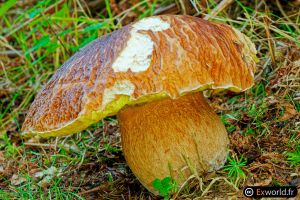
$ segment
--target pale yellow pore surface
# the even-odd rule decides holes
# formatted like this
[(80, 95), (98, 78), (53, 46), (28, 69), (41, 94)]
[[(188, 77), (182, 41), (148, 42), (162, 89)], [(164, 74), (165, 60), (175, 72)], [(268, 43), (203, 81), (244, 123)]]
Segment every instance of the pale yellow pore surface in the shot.
[[(79, 117), (58, 129), (50, 130), (52, 131), (39, 132), (35, 131), (29, 132), (23, 132), (23, 135), (27, 137), (28, 136), (38, 135), (42, 137), (61, 136), (66, 136), (72, 134), (72, 133), (81, 131), (85, 129), (92, 124), (95, 123), (108, 116), (113, 116), (117, 114), (123, 107), (127, 105), (131, 105), (142, 104), (142, 103), (155, 101), (167, 98), (170, 98), (170, 95), (163, 91), (160, 93), (146, 95), (138, 99), (134, 99), (130, 96), (122, 94), (113, 96), (115, 97), (110, 99), (110, 102), (106, 102), (107, 104), (102, 110), (101, 108), (97, 111), (92, 112), (85, 114), (80, 114)], [(202, 85), (198, 88), (190, 92), (197, 92), (212, 88), (213, 83), (210, 84)], [(242, 90), (241, 88), (233, 87), (228, 87), (221, 90), (229, 90), (237, 92), (241, 92)], [(187, 92), (182, 90), (181, 97), (189, 92)]]

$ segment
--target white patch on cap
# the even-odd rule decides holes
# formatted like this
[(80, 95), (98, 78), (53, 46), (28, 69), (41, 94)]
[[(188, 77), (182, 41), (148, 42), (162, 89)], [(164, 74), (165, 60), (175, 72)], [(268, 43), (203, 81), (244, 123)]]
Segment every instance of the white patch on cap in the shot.
[(160, 18), (154, 17), (150, 17), (152, 18), (147, 18), (140, 21), (136, 23), (132, 26), (132, 30), (130, 32), (130, 37), (128, 41), (126, 46), (119, 56), (112, 65), (114, 72), (125, 72), (129, 70), (129, 69), (133, 72), (139, 72), (147, 70), (150, 65), (151, 61), (151, 57), (153, 50), (153, 46), (154, 46), (153, 42), (149, 36), (145, 34), (137, 32), (141, 30), (162, 31), (168, 29), (170, 26), (170, 24), (161, 20)]
[(135, 87), (130, 81), (126, 80), (120, 80), (115, 83), (113, 87), (109, 88), (107, 88), (104, 90), (102, 104), (103, 108), (108, 104), (114, 100), (115, 100), (117, 94), (118, 95), (125, 95), (130, 96), (133, 94)]
[(149, 36), (140, 33), (134, 32), (135, 33), (131, 33), (131, 36), (127, 43), (127, 45), (116, 60), (115, 61), (112, 66), (114, 72), (125, 72), (129, 70), (130, 68), (132, 72), (137, 72), (144, 71), (149, 67), (151, 60), (150, 55), (152, 54), (153, 48), (153, 43)]
[(161, 20), (160, 18), (154, 17), (149, 17), (151, 18), (146, 18), (141, 20), (133, 25), (133, 26), (136, 31), (139, 30), (145, 30), (158, 31), (162, 31), (168, 29), (170, 26), (170, 24), (166, 22)]

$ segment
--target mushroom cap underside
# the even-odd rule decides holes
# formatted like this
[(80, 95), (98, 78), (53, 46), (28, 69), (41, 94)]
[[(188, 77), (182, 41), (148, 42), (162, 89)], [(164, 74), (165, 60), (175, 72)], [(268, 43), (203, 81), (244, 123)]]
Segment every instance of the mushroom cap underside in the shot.
[(83, 48), (62, 65), (45, 86), (37, 95), (29, 110), (22, 128), (23, 135), (27, 136), (38, 135), (45, 137), (50, 136), (62, 136), (78, 132), (107, 116), (114, 115), (126, 105), (132, 105), (167, 98), (177, 98), (188, 93), (212, 89), (216, 91), (229, 90), (236, 92), (244, 91), (253, 85), (255, 69), (256, 55), (255, 45), (244, 35), (230, 26), (206, 21), (199, 18), (188, 16), (163, 15), (146, 18), (126, 26), (110, 34), (100, 37)]

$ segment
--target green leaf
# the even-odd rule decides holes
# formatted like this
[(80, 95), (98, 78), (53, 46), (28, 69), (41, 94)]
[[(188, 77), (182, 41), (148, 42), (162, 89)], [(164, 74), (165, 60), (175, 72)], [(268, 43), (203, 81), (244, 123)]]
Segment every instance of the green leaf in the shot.
[(169, 186), (170, 185), (172, 180), (171, 177), (165, 177), (161, 182), (163, 186)]
[(64, 30), (59, 33), (58, 32), (58, 36), (62, 36), (68, 34), (74, 30), (71, 28), (69, 29)]
[(294, 152), (288, 152), (287, 155), (288, 158), (286, 159), (291, 163), (291, 167), (298, 165), (300, 165), (300, 147), (298, 147), (298, 149)]
[(162, 196), (168, 196), (169, 192), (169, 190), (168, 189), (163, 187), (163, 189), (162, 187), (159, 191), (159, 194)]
[(37, 15), (41, 13), (43, 10), (42, 8), (37, 8), (39, 9), (33, 10), (30, 14), (29, 12), (29, 17), (32, 18), (33, 18)]
[(152, 183), (152, 187), (153, 186), (155, 190), (159, 190), (162, 186), (161, 181), (159, 179), (155, 179)]
[(98, 23), (90, 25), (84, 28), (82, 32), (88, 32), (94, 30), (99, 29), (105, 25), (107, 24), (103, 22), (104, 23)]
[(49, 35), (45, 36), (44, 36), (35, 42), (37, 43), (34, 44), (34, 48), (37, 49), (48, 44), (50, 40), (50, 39)]
[(32, 52), (40, 48), (41, 47), (48, 45), (50, 41), (50, 39), (49, 35), (45, 36), (44, 36), (35, 42), (33, 47), (29, 49), (29, 50), (25, 52), (25, 55), (27, 55)]
[(2, 17), (11, 7), (15, 5), (16, 1), (17, 0), (10, 0), (8, 1), (3, 4), (2, 5), (0, 8), (0, 17)]

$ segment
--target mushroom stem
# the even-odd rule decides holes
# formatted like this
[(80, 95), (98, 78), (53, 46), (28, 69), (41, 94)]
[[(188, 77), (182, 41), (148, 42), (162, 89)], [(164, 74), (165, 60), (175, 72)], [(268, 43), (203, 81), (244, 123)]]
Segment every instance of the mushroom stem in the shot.
[(157, 178), (160, 179), (170, 176), (177, 181), (179, 186), (193, 173), (201, 174), (207, 172), (217, 170), (223, 166), (227, 157), (227, 148), (229, 141), (225, 127), (209, 105), (201, 93), (194, 93), (180, 97), (175, 100), (171, 99), (167, 99), (151, 102), (146, 104), (126, 107), (119, 112), (118, 117), (120, 125), (123, 149), (127, 163), (133, 172), (144, 186), (150, 191), (155, 193), (151, 183)]

